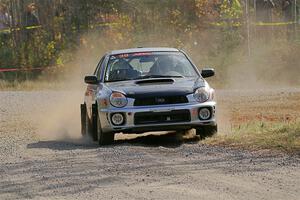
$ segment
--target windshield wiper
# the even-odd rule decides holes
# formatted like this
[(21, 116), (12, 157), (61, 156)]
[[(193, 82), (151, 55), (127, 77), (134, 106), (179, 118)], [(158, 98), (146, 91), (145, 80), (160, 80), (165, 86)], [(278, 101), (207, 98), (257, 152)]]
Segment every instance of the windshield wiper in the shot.
[(156, 78), (184, 78), (184, 76), (180, 75), (147, 75), (145, 76), (141, 76), (135, 79), (141, 79)]

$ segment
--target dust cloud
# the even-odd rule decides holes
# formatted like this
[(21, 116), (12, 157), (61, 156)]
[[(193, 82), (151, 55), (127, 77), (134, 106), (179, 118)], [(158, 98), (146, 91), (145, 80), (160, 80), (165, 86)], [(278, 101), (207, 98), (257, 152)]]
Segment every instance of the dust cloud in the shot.
[(101, 54), (99, 56), (95, 56), (88, 51), (83, 45), (75, 52), (68, 52), (76, 55), (76, 59), (64, 66), (67, 70), (63, 74), (59, 74), (57, 79), (62, 82), (61, 88), (57, 91), (48, 91), (49, 98), (44, 102), (45, 106), (42, 118), (40, 113), (34, 115), (38, 118), (34, 120), (38, 122), (37, 129), (37, 133), (40, 138), (46, 140), (56, 140), (72, 142), (83, 142), (88, 139), (86, 138), (82, 140), (80, 130), (81, 130), (80, 123), (80, 105), (84, 100), (84, 92), (85, 90), (84, 75), (92, 74), (100, 58)]
[(300, 69), (299, 71), (300, 64), (300, 60), (299, 56), (300, 50), (299, 46), (286, 42), (275, 42), (271, 44), (253, 44), (250, 56), (246, 55), (241, 55), (241, 53), (234, 53), (232, 56), (232, 65), (228, 67), (226, 76), (227, 78), (227, 89), (269, 89), (299, 87), (300, 81)]
[(80, 111), (79, 109), (80, 101), (82, 98), (82, 94), (80, 97), (79, 92), (73, 92), (68, 91), (64, 92), (61, 92), (58, 94), (55, 93), (55, 99), (53, 98), (46, 100), (48, 102), (44, 102), (45, 106), (47, 107), (43, 113), (44, 117), (39, 120), (38, 128), (37, 132), (39, 136), (43, 139), (57, 140), (70, 141), (74, 141), (80, 139), (81, 136), (80, 131)]

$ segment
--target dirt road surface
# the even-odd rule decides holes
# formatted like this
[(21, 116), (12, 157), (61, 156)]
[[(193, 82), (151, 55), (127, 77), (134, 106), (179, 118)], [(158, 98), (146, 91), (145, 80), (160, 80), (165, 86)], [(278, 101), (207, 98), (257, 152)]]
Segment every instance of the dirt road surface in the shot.
[[(82, 99), (82, 93), (44, 91), (22, 92), (0, 92), (0, 199), (209, 199), (269, 199), (300, 200), (300, 156), (274, 153), (266, 151), (253, 152), (242, 150), (219, 147), (204, 146), (193, 134), (183, 137), (175, 133), (169, 133), (161, 135), (124, 136), (118, 135), (114, 145), (101, 148), (87, 139), (79, 138), (79, 104)], [(247, 92), (218, 90), (221, 126), (222, 131), (227, 132), (233, 124), (240, 122), (255, 119), (274, 121), (287, 120), (294, 120), (299, 118), (300, 108), (299, 102), (300, 96), (300, 90), (245, 91)]]

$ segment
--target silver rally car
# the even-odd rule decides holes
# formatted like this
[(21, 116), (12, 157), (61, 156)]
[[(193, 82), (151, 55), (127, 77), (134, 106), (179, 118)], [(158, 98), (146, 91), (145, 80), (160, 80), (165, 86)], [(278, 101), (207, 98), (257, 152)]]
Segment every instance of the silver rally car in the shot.
[(214, 89), (210, 87), (204, 78), (209, 77), (214, 75), (214, 70), (207, 68), (200, 71), (183, 51), (173, 48), (133, 48), (135, 49), (118, 50), (105, 54), (101, 59), (93, 75), (84, 77), (87, 84), (87, 88), (85, 94), (84, 102), (81, 106), (81, 116), (82, 134), (91, 136), (94, 141), (98, 141), (100, 145), (104, 145), (113, 143), (115, 133), (142, 133), (152, 131), (183, 131), (195, 128), (197, 134), (202, 138), (210, 136), (217, 132), (216, 113), (216, 103), (214, 99)]

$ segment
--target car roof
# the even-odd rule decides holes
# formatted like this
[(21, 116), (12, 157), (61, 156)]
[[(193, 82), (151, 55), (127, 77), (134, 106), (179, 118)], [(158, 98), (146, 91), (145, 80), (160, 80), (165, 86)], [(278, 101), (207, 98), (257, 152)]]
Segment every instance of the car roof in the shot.
[(154, 47), (148, 48), (141, 47), (139, 48), (133, 48), (127, 49), (115, 50), (108, 53), (110, 55), (114, 55), (130, 53), (145, 52), (179, 52), (179, 50), (175, 48), (158, 47)]

